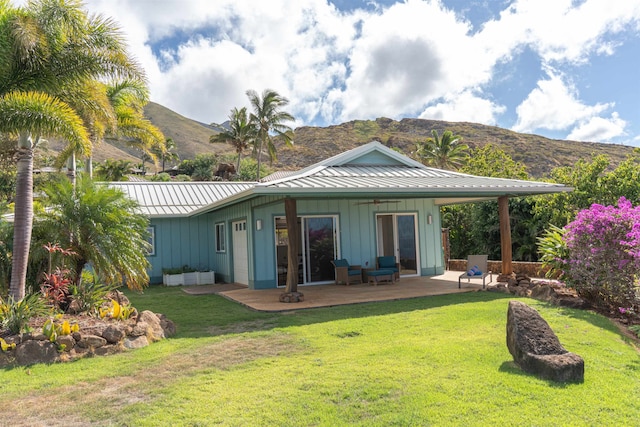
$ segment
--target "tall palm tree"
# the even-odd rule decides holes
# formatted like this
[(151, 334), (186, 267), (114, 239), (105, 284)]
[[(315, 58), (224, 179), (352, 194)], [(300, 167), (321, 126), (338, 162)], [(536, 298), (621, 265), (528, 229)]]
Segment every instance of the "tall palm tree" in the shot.
[(165, 171), (165, 161), (178, 160), (180, 155), (175, 151), (177, 147), (173, 139), (167, 137), (163, 145), (158, 145), (154, 147), (153, 152), (155, 156), (161, 158), (161, 171)]
[(88, 135), (78, 114), (59, 97), (64, 90), (87, 81), (107, 76), (122, 77), (142, 77), (143, 73), (137, 64), (128, 57), (120, 32), (113, 22), (98, 15), (89, 17), (79, 0), (32, 0), (22, 7), (15, 7), (6, 1), (0, 1), (0, 132), (18, 134), (17, 176), (12, 267), (10, 294), (16, 299), (22, 299), (24, 295), (33, 218), (33, 192), (32, 188), (33, 152), (43, 136), (60, 136), (77, 149), (81, 148), (90, 153), (91, 147)]
[(5, 0), (0, 2), (0, 131), (18, 135), (17, 175), (11, 284), (9, 293), (16, 299), (22, 299), (24, 295), (33, 218), (33, 204), (32, 175), (34, 150), (43, 137), (54, 136), (62, 137), (71, 145), (88, 153), (91, 147), (88, 135), (78, 114), (59, 97), (65, 89), (107, 76), (143, 78), (143, 71), (128, 55), (119, 30), (111, 20), (98, 15), (88, 16), (80, 0), (33, 0), (18, 8)]
[(245, 149), (254, 144), (257, 134), (255, 126), (250, 122), (246, 106), (239, 110), (236, 108), (232, 109), (229, 116), (229, 129), (214, 135), (210, 136), (209, 143), (229, 143), (234, 147), (237, 154), (236, 174), (240, 173), (240, 163), (242, 154)]
[(95, 182), (85, 175), (79, 175), (75, 187), (69, 180), (57, 180), (44, 188), (44, 202), (49, 208), (43, 215), (41, 226), (46, 228), (49, 238), (74, 252), (74, 283), (79, 284), (83, 267), (89, 263), (97, 274), (108, 284), (120, 285), (124, 279), (128, 287), (139, 290), (148, 284), (147, 268), (150, 267), (145, 255), (150, 250), (147, 238), (148, 218), (138, 212), (138, 205), (121, 191)]
[(449, 130), (443, 132), (441, 137), (436, 130), (432, 130), (432, 136), (426, 140), (417, 144), (416, 155), (422, 163), (442, 169), (456, 169), (464, 164), (469, 155), (469, 146), (462, 143), (462, 137), (455, 135)]
[(254, 147), (254, 153), (256, 154), (258, 163), (256, 180), (260, 182), (260, 170), (262, 150), (266, 148), (268, 152), (270, 161), (277, 159), (276, 150), (271, 134), (273, 133), (282, 138), (287, 145), (293, 144), (293, 130), (284, 123), (288, 121), (295, 121), (294, 116), (280, 109), (289, 103), (288, 99), (278, 94), (277, 92), (270, 89), (265, 89), (261, 97), (253, 90), (248, 90), (246, 93), (250, 101), (253, 111), (250, 116), (250, 120), (252, 124), (256, 129), (256, 141)]

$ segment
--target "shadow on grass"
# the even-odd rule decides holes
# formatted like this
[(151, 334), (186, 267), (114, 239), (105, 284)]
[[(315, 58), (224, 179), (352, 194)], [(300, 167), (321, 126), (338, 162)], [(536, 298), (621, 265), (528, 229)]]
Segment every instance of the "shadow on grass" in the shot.
[(177, 337), (200, 337), (267, 330), (279, 327), (300, 326), (331, 321), (392, 314), (471, 303), (479, 303), (513, 298), (512, 295), (484, 292), (461, 293), (421, 297), (393, 301), (361, 303), (329, 307), (313, 308), (284, 312), (258, 312), (218, 295), (200, 295), (196, 297), (187, 294), (176, 288), (150, 287), (142, 294), (126, 293), (133, 305), (140, 310), (151, 310), (165, 315), (176, 323), (178, 330)]
[(526, 372), (519, 367), (513, 360), (509, 361), (506, 361), (501, 364), (498, 370), (501, 372), (517, 376), (526, 377), (537, 378), (547, 383), (549, 387), (560, 389), (564, 389), (573, 386), (578, 386), (584, 383), (563, 383), (545, 379), (541, 379), (534, 374)]

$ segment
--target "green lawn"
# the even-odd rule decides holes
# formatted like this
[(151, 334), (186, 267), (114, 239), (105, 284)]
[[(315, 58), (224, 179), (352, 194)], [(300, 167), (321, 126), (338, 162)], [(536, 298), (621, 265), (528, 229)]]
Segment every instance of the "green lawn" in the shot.
[(271, 314), (253, 312), (217, 296), (188, 296), (177, 288), (153, 288), (130, 298), (136, 307), (165, 313), (178, 324), (178, 336), (143, 349), (112, 356), (80, 360), (74, 363), (3, 370), (2, 393), (3, 422), (13, 425), (52, 424), (157, 426), (162, 425), (331, 426), (350, 425), (558, 425), (637, 425), (640, 414), (640, 354), (606, 318), (587, 312), (553, 307), (533, 300), (522, 299), (540, 311), (567, 349), (585, 358), (585, 382), (581, 384), (557, 384), (523, 373), (514, 365), (505, 343), (508, 296), (491, 293), (471, 293)]

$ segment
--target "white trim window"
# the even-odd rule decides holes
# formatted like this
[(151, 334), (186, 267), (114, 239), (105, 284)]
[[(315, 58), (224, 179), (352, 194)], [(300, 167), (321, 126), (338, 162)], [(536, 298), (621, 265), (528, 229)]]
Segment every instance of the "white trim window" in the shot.
[(155, 256), (156, 254), (155, 239), (155, 226), (151, 226), (147, 227), (148, 238), (147, 240), (150, 246), (150, 248), (147, 254), (147, 256)]
[(226, 252), (226, 242), (225, 223), (216, 223), (215, 226), (215, 238), (216, 252), (222, 253)]

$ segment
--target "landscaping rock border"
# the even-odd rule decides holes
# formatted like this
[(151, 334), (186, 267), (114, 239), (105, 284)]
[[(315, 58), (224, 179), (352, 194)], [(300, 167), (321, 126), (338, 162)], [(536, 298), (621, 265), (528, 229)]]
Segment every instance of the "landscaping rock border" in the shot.
[(86, 318), (86, 326), (80, 325), (80, 331), (67, 335), (59, 335), (53, 343), (41, 332), (7, 336), (3, 339), (10, 345), (15, 343), (15, 349), (0, 353), (0, 367), (16, 365), (23, 366), (39, 363), (51, 363), (71, 361), (82, 357), (95, 355), (99, 356), (113, 354), (131, 349), (144, 347), (152, 343), (174, 335), (176, 331), (176, 325), (164, 315), (145, 310), (130, 319), (123, 321)]

